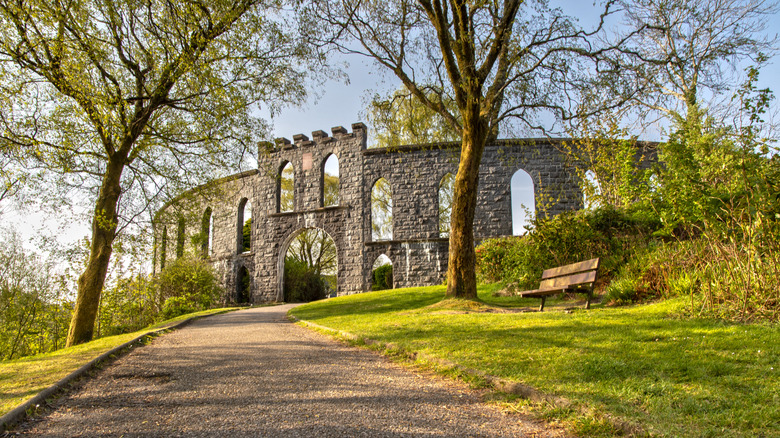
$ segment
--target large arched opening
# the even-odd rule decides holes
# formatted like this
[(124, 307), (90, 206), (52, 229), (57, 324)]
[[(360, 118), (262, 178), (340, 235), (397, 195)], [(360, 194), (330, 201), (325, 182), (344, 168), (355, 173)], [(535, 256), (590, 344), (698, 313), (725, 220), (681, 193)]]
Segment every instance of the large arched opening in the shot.
[(513, 235), (524, 235), (527, 231), (526, 227), (530, 225), (535, 215), (535, 191), (533, 179), (529, 173), (521, 169), (513, 174), (510, 185), (511, 193)]
[(306, 302), (313, 301), (336, 295), (338, 291), (338, 253), (334, 239), (325, 231), (319, 228), (302, 228), (291, 234), (285, 241), (280, 250), (278, 271), (279, 285), (278, 296), (281, 301), (288, 302)]

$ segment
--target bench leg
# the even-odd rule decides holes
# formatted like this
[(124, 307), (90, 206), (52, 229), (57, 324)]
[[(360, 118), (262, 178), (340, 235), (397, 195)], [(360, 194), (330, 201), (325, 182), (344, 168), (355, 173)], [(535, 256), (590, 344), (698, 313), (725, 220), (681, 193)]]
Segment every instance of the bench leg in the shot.
[(586, 309), (590, 309), (591, 302), (593, 295), (593, 291), (594, 290), (590, 289), (587, 294), (587, 296)]
[(544, 304), (545, 306), (546, 297), (547, 296), (542, 296), (541, 299), (541, 304), (539, 308), (540, 313), (542, 310), (543, 312)]

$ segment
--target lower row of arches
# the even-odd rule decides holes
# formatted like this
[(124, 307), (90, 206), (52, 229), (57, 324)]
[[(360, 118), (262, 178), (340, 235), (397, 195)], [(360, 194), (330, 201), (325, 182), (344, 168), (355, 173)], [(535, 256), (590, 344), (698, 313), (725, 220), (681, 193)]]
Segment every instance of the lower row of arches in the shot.
[[(307, 302), (335, 296), (338, 290), (338, 255), (335, 242), (329, 234), (320, 228), (306, 228), (294, 233), (282, 247), (279, 265), (279, 283), (280, 299), (285, 302)], [(387, 255), (382, 254), (374, 261), (371, 272), (370, 290), (381, 290), (394, 288), (392, 261)], [(246, 266), (239, 266), (235, 274), (235, 290), (230, 300), (240, 304), (250, 303), (254, 301), (252, 295), (253, 287), (251, 274)]]

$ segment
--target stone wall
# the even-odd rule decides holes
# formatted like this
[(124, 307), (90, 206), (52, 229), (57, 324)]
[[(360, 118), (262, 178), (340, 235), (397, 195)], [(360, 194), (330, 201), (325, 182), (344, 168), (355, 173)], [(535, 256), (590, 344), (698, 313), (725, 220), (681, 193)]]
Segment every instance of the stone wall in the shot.
[[(282, 290), (284, 256), (290, 243), (302, 230), (315, 227), (325, 230), (336, 243), (338, 262), (338, 295), (357, 293), (370, 289), (372, 266), (379, 255), (384, 254), (393, 262), (395, 287), (440, 284), (447, 270), (448, 240), (439, 237), (438, 194), (440, 181), (448, 173), (456, 174), (459, 152), (457, 142), (381, 149), (366, 149), (366, 126), (353, 124), (351, 132), (341, 127), (332, 128), (330, 136), (323, 131), (314, 131), (311, 138), (298, 133), (291, 141), (281, 138), (272, 146), (264, 146), (259, 150), (258, 169), (213, 182), (184, 194), (161, 210), (156, 223), (157, 246), (156, 269), (160, 268), (162, 229), (168, 228), (167, 259), (171, 260), (171, 232), (182, 214), (187, 218), (186, 235), (191, 236), (201, 233), (204, 213), (210, 207), (213, 215), (213, 245), (208, 255), (223, 277), (228, 301), (236, 300), (238, 270), (245, 266), (251, 278), (251, 298), (253, 302), (284, 301)], [(582, 207), (582, 196), (576, 180), (576, 174), (556, 147), (560, 139), (497, 140), (486, 148), (481, 162), (478, 203), (474, 225), (476, 240), (512, 234), (511, 178), (519, 168), (528, 172), (534, 181), (538, 214), (554, 214)], [(385, 178), (391, 185), (393, 197), (393, 236), (391, 241), (371, 241), (371, 189), (379, 178)], [(332, 153), (337, 157), (339, 166), (339, 206), (323, 207), (324, 163)], [(289, 161), (294, 167), (294, 212), (279, 212), (280, 172)], [(240, 252), (240, 207), (245, 199), (251, 203), (253, 223), (250, 252)], [(189, 244), (188, 251), (196, 253), (201, 247), (197, 240)]]

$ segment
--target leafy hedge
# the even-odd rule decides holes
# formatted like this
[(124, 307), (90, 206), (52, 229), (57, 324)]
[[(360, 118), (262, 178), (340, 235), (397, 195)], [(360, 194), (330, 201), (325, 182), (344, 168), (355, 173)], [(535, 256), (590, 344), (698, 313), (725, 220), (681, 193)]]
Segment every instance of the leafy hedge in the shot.
[(602, 273), (609, 275), (625, 262), (636, 246), (646, 245), (651, 235), (660, 225), (655, 219), (634, 213), (628, 213), (608, 206), (598, 209), (564, 213), (549, 219), (535, 220), (526, 236), (485, 240), (477, 249), (477, 273), (482, 282), (505, 282), (509, 287), (524, 289), (537, 287), (543, 270), (549, 268), (598, 257), (602, 257)]

